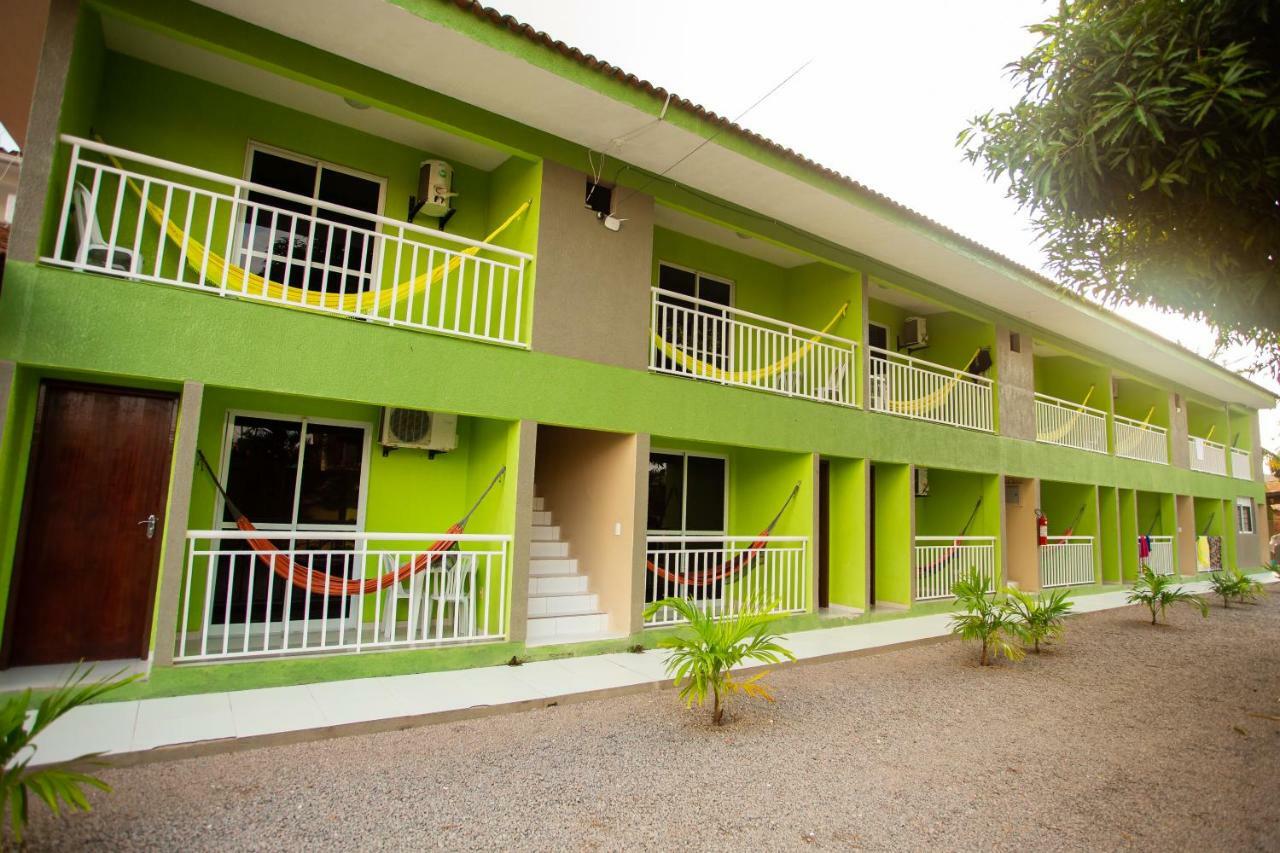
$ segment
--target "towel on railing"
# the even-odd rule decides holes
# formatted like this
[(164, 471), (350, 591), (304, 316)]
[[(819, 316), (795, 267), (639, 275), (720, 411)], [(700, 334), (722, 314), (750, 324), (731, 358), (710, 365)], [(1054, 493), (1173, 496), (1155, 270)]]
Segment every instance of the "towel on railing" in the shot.
[(1150, 556), (1152, 548), (1151, 547), (1151, 536), (1138, 536), (1139, 555), (1140, 559), (1144, 559)]
[(1223, 569), (1222, 544), (1222, 537), (1202, 535), (1197, 538), (1196, 552), (1197, 556), (1197, 567), (1200, 572), (1217, 571)]

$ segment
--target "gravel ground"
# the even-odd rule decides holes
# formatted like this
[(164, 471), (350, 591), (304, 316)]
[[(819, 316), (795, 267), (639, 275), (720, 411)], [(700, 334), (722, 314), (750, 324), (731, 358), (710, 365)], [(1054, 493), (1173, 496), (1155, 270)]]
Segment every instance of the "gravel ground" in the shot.
[(599, 849), (742, 848), (959, 849), (1280, 849), (1280, 723), (1258, 715), (1280, 715), (1280, 594), (1257, 606), (1214, 611), (1206, 621), (1186, 607), (1171, 613), (1171, 626), (1152, 627), (1136, 607), (1073, 618), (1064, 645), (1020, 663), (978, 668), (975, 647), (948, 642), (861, 658), (785, 668), (770, 675), (778, 703), (738, 701), (728, 724), (717, 731), (664, 691), (398, 732), (255, 750), (106, 772), (117, 792), (94, 797), (96, 810), (58, 823), (40, 814), (29, 837), (36, 849)]

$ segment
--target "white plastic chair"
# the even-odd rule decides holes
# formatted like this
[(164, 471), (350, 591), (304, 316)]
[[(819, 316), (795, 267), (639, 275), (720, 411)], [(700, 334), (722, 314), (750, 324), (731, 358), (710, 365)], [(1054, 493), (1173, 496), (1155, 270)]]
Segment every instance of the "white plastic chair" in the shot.
[[(430, 632), (437, 639), (444, 638), (444, 617), (451, 608), (454, 621), (453, 636), (466, 637), (475, 635), (475, 614), (471, 599), (476, 564), (475, 555), (457, 552), (447, 552), (428, 569), (417, 573), (402, 583), (389, 586), (383, 593), (381, 609), (382, 633), (385, 642), (396, 639), (399, 603), (407, 601), (405, 640), (426, 640)], [(382, 555), (380, 572), (385, 573), (396, 569), (393, 555)], [(434, 621), (434, 631), (428, 631)]]
[(132, 274), (137, 272), (137, 259), (131, 250), (118, 247), (112, 249), (105, 241), (93, 210), (91, 192), (82, 182), (74, 186), (72, 201), (78, 240), (76, 262), (87, 266), (115, 270)]

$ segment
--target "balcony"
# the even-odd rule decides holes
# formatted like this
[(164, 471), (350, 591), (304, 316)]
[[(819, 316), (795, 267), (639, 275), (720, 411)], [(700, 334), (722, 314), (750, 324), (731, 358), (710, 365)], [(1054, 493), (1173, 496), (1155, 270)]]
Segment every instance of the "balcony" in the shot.
[(1174, 567), (1174, 537), (1170, 535), (1155, 535), (1147, 537), (1150, 543), (1150, 553), (1140, 561), (1157, 575), (1171, 576), (1175, 574)]
[[(73, 136), (61, 137), (71, 148), (70, 165), (53, 254), (41, 262), (60, 267), (398, 327), (516, 347), (527, 347), (526, 272), (533, 256), (494, 243), (503, 228), (481, 242)], [(504, 228), (521, 215), (527, 204), (506, 221)]]
[(868, 346), (869, 366), (868, 408), (874, 411), (986, 432), (993, 432), (993, 381), (986, 377), (876, 347)]
[(1248, 451), (1237, 448), (1230, 448), (1230, 454), (1231, 472), (1233, 477), (1238, 479), (1249, 480), (1253, 479), (1251, 468), (1251, 455)]
[(920, 601), (952, 598), (952, 584), (962, 579), (975, 569), (987, 579), (989, 591), (994, 591), (994, 580), (997, 576), (995, 556), (995, 538), (991, 536), (916, 536), (914, 546), (914, 567), (916, 586), (915, 600)]
[(1039, 547), (1039, 567), (1041, 588), (1047, 588), (1090, 584), (1094, 583), (1093, 536), (1074, 535), (1050, 536), (1048, 543)]
[(177, 662), (204, 662), (274, 656), (423, 647), (504, 640), (507, 636), (507, 572), (510, 535), (336, 532), (332, 529), (249, 531), (223, 529), (188, 531)]
[(856, 342), (824, 332), (690, 296), (653, 287), (651, 301), (651, 337), (649, 370), (848, 407), (856, 406)]
[[(799, 613), (805, 611), (808, 591), (807, 553), (808, 538), (803, 536), (762, 535), (753, 537), (676, 535), (664, 536), (650, 534), (646, 547), (647, 571), (653, 577), (652, 600), (670, 597), (683, 598), (717, 618), (729, 617), (756, 603), (775, 613)], [(645, 628), (680, 624), (683, 620), (673, 609), (661, 607), (644, 621)]]
[(1035, 396), (1036, 410), (1036, 429), (1037, 441), (1099, 453), (1108, 453), (1106, 412), (1098, 409), (1038, 392)]
[(1168, 450), (1167, 429), (1120, 415), (1115, 415), (1113, 420), (1115, 425), (1115, 454), (1120, 457), (1161, 464), (1168, 464)]
[(1191, 470), (1223, 476), (1227, 476), (1227, 449), (1224, 445), (1205, 438), (1193, 436), (1188, 439), (1190, 463)]

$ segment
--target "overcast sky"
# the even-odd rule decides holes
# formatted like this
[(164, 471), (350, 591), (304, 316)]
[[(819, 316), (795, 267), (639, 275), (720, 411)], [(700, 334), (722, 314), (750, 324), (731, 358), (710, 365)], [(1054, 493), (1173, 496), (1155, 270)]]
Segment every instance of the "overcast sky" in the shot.
[[(784, 6), (758, 0), (492, 0), (498, 9), (555, 37), (730, 118), (735, 117), (806, 62), (811, 63), (776, 93), (741, 119), (745, 126), (843, 173), (1034, 269), (1044, 266), (1027, 219), (1004, 194), (1004, 186), (987, 183), (980, 168), (963, 161), (954, 139), (972, 115), (1012, 104), (1018, 96), (1004, 69), (1035, 43), (1025, 27), (1047, 16), (1050, 5), (1027, 0), (872, 2), (868, 0), (820, 0)], [(1204, 325), (1148, 309), (1125, 307), (1119, 312), (1203, 355), (1211, 355), (1213, 335)], [(1280, 412), (1264, 413), (1264, 444), (1280, 451)], [(1251, 361), (1247, 352), (1228, 352), (1216, 359), (1233, 370)], [(1273, 377), (1255, 376), (1255, 381), (1280, 391)]]

